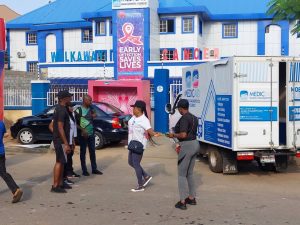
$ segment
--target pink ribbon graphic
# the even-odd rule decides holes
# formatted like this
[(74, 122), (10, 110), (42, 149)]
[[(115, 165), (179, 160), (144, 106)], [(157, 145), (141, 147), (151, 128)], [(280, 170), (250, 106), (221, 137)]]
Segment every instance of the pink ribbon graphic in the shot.
[(128, 41), (136, 45), (143, 45), (143, 42), (141, 40), (141, 36), (135, 36), (133, 35), (134, 29), (134, 27), (132, 23), (125, 23), (122, 27), (122, 29), (124, 36), (118, 40), (123, 44)]

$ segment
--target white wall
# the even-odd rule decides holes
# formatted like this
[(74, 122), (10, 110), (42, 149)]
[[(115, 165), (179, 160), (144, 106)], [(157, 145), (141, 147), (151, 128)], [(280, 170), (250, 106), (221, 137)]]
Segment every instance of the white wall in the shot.
[[(102, 67), (52, 67), (48, 68), (48, 77), (51, 78), (64, 78), (68, 77), (77, 78), (84, 77), (99, 78), (104, 78), (104, 68)], [(105, 78), (113, 78), (113, 68), (111, 67), (106, 67), (105, 70)]]
[(50, 52), (56, 52), (56, 36), (53, 34), (51, 34), (46, 37), (46, 53), (47, 51), (46, 58), (46, 62), (50, 62), (52, 61)]
[[(10, 33), (10, 61), (11, 69), (15, 71), (26, 71), (27, 63), (27, 61), (38, 61), (38, 49), (37, 45), (30, 46), (26, 46), (26, 31), (24, 30), (11, 30)], [(25, 52), (26, 56), (25, 58), (18, 58), (17, 53), (18, 52)]]
[[(165, 16), (160, 17), (163, 18), (175, 18), (176, 33), (174, 34), (161, 34), (160, 37), (160, 48), (164, 49), (165, 48), (176, 48), (178, 52), (179, 60), (181, 60), (181, 57), (182, 49), (191, 47), (203, 49), (203, 38), (200, 36), (199, 31), (199, 16), (197, 15), (187, 15), (189, 14), (182, 16), (173, 15)], [(182, 18), (185, 17), (194, 17), (194, 33), (182, 33)]]
[[(289, 55), (292, 56), (300, 56), (300, 38), (297, 38), (297, 34), (293, 35), (290, 32), (289, 43)], [(290, 29), (291, 31), (296, 23), (296, 21), (293, 21), (290, 25)]]
[(253, 56), (257, 55), (257, 21), (238, 21), (238, 38), (226, 39), (222, 39), (222, 22), (206, 22), (204, 28), (203, 34), (205, 46), (209, 48), (219, 48), (221, 58), (222, 57), (226, 57), (235, 55), (244, 56)]
[(159, 3), (158, 0), (153, 0), (149, 2), (150, 6), (150, 61), (156, 61), (160, 59), (160, 43), (159, 28), (159, 24), (160, 22), (159, 17), (157, 13), (157, 8), (159, 7)]

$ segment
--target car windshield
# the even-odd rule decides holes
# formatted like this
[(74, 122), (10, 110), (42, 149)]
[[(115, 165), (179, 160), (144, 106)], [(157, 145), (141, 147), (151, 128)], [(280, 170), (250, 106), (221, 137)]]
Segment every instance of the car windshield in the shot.
[(121, 110), (117, 108), (112, 105), (104, 103), (95, 103), (96, 106), (100, 109), (106, 113), (110, 115), (120, 115), (124, 113)]

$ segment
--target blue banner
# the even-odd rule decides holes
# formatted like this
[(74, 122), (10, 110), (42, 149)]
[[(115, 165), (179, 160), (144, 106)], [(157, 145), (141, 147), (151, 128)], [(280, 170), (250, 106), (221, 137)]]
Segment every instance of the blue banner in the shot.
[(215, 122), (207, 121), (204, 122), (204, 139), (207, 141), (218, 144), (222, 146), (228, 147), (232, 147), (232, 96), (228, 95), (217, 95), (216, 97), (215, 114)]
[(252, 106), (248, 107), (240, 107), (240, 121), (243, 122), (251, 122), (255, 121), (260, 122), (277, 121), (278, 119), (277, 107), (260, 107), (256, 106), (250, 107)]
[(300, 121), (300, 106), (292, 106), (290, 107), (289, 108), (289, 121)]

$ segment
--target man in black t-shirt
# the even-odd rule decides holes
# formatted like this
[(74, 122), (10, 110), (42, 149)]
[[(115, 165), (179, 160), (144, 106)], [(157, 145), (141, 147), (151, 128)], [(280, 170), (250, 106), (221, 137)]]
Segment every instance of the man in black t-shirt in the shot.
[(66, 156), (71, 150), (68, 140), (70, 135), (70, 126), (69, 115), (67, 111), (66, 105), (71, 102), (72, 94), (65, 90), (58, 93), (57, 98), (58, 96), (59, 103), (56, 107), (54, 112), (53, 119), (53, 141), (55, 149), (56, 155), (56, 162), (54, 168), (54, 182), (50, 192), (61, 193), (66, 193), (65, 187), (69, 189), (72, 187), (63, 185), (63, 173), (64, 165), (68, 161)]

